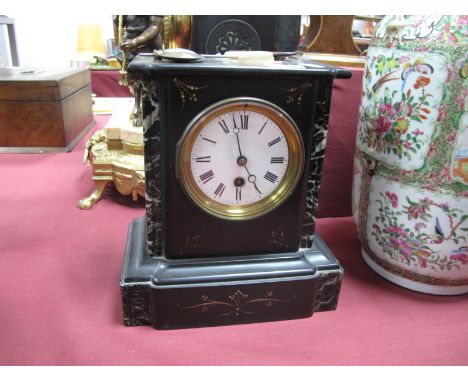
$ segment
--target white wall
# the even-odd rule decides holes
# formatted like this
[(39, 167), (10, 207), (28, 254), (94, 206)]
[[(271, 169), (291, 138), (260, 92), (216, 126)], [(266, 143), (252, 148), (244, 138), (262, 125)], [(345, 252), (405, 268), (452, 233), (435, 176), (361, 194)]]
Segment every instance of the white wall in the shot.
[(3, 67), (11, 66), (11, 59), (9, 43), (8, 38), (8, 34), (6, 25), (0, 25), (0, 68)]
[(60, 67), (69, 66), (71, 61), (75, 58), (77, 45), (78, 26), (81, 24), (98, 24), (102, 25), (104, 41), (113, 37), (112, 15), (103, 13), (90, 16), (83, 16), (83, 14), (67, 14), (61, 16), (53, 12), (41, 14), (39, 17), (31, 12), (11, 14), (6, 15), (14, 19), (17, 45), (20, 66), (31, 67)]

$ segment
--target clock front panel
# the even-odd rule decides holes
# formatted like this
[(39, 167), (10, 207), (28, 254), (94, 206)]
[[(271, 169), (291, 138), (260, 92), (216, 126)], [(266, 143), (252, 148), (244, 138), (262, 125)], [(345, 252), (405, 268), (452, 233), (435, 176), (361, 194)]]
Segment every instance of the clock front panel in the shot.
[[(180, 89), (174, 86), (175, 80), (171, 78), (160, 82), (160, 91), (168, 102), (160, 105), (161, 126), (168, 126), (161, 132), (162, 144), (163, 207), (164, 255), (169, 258), (207, 257), (229, 255), (244, 255), (264, 253), (295, 252), (299, 246), (301, 227), (303, 221), (307, 166), (305, 159), (309, 154), (313, 122), (311, 108), (298, 107), (297, 103), (287, 103), (287, 97), (278, 95), (278, 89), (296, 87), (298, 82), (256, 78), (254, 84), (247, 78), (203, 77), (185, 77), (176, 80), (199, 89), (195, 102), (182, 102)], [(313, 105), (312, 92), (308, 92), (300, 104)]]

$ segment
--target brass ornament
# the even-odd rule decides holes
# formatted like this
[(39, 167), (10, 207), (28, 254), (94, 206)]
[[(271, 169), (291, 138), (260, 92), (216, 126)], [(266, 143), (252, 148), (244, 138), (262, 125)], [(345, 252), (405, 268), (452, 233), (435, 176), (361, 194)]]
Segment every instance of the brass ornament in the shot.
[[(79, 201), (78, 208), (83, 209), (90, 209), (100, 200), (108, 183), (113, 182), (118, 192), (124, 195), (132, 195), (133, 201), (145, 196), (144, 151), (143, 143), (136, 143), (114, 138), (107, 138), (105, 128), (96, 132), (87, 142), (84, 154), (83, 163), (91, 165), (93, 172), (93, 180), (96, 188), (89, 196)], [(163, 38), (164, 48), (188, 48), (190, 43), (191, 15), (170, 15), (163, 18)], [(140, 94), (141, 90), (138, 83), (134, 82), (130, 85), (128, 79), (127, 67), (129, 63), (126, 51), (120, 48), (122, 57), (119, 84), (128, 87), (135, 99), (135, 107), (128, 111), (128, 115), (121, 119), (117, 124), (122, 127), (131, 126), (139, 127), (143, 136), (141, 115)], [(179, 89), (183, 108), (185, 101), (197, 102), (196, 92), (206, 87), (200, 87), (179, 82), (175, 84)], [(119, 48), (124, 42), (124, 15), (118, 15), (116, 42)]]
[(191, 31), (191, 25), (192, 23), (190, 15), (171, 15), (163, 17), (163, 49), (180, 48), (184, 48), (188, 49), (190, 47)]
[[(127, 60), (127, 58), (126, 53), (124, 49), (121, 49), (122, 58), (121, 69), (119, 72), (120, 74), (120, 78), (118, 82), (120, 86), (128, 86)], [(119, 40), (118, 42), (118, 46), (121, 47), (124, 41), (123, 38), (124, 33), (123, 22), (123, 15), (119, 15), (118, 18), (118, 36)]]
[(78, 207), (83, 210), (92, 208), (102, 197), (104, 190), (108, 183), (113, 182), (118, 192), (123, 195), (132, 195), (132, 200), (137, 201), (138, 197), (145, 197), (145, 182), (144, 167), (143, 144), (137, 144), (123, 141), (119, 139), (107, 139), (104, 129), (96, 132), (87, 143), (84, 158), (84, 163), (91, 164), (93, 173), (93, 180), (95, 185), (95, 189), (90, 196), (84, 198), (79, 202)]

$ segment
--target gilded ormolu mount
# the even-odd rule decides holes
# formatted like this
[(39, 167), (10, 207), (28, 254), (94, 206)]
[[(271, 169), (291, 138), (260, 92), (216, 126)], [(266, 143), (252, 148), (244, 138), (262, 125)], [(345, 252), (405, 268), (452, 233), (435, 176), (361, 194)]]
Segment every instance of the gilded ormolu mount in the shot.
[[(121, 67), (119, 85), (128, 86), (135, 99), (134, 104), (130, 107), (120, 109), (114, 113), (105, 128), (95, 133), (87, 142), (83, 162), (91, 164), (93, 171), (93, 180), (95, 184), (95, 190), (87, 197), (81, 200), (77, 206), (81, 209), (90, 209), (102, 196), (104, 190), (108, 183), (113, 182), (117, 190), (124, 195), (132, 195), (133, 201), (137, 200), (138, 196), (145, 197), (145, 182), (144, 165), (143, 136), (140, 89), (138, 82), (129, 82), (127, 76), (128, 56), (126, 50), (120, 49), (121, 57)], [(188, 48), (190, 43), (191, 15), (169, 15), (163, 17), (162, 33), (163, 49), (172, 48)], [(180, 92), (183, 107), (187, 95), (187, 101), (196, 102), (196, 91), (201, 89), (195, 86), (188, 85), (180, 81), (176, 85)], [(114, 34), (115, 42), (121, 47), (124, 42), (125, 28), (124, 15), (116, 16)], [(147, 45), (141, 39), (145, 33), (141, 33), (138, 48), (133, 53), (142, 53)], [(151, 38), (147, 33), (146, 38)]]
[(145, 185), (143, 143), (143, 132), (141, 127), (133, 127), (130, 118), (132, 104), (130, 108), (114, 113), (104, 129), (95, 132), (86, 145), (83, 162), (92, 165), (93, 176), (92, 178), (95, 184), (95, 190), (87, 197), (81, 200), (77, 206), (81, 209), (91, 209), (96, 202), (100, 200), (108, 183), (112, 182), (121, 195), (132, 195), (133, 201), (145, 196)]

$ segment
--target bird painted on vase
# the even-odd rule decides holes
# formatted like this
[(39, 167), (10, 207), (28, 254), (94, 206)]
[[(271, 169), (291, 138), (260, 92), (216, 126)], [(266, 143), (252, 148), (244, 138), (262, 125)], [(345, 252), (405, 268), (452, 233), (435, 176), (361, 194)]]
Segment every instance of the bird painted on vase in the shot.
[(422, 58), (417, 58), (413, 64), (406, 63), (404, 66), (403, 73), (402, 71), (401, 77), (402, 83), (401, 87), (401, 91), (403, 92), (410, 74), (417, 72), (418, 73), (427, 75), (431, 74), (435, 71), (434, 70), (432, 66), (424, 62)]
[(434, 252), (429, 249), (425, 244), (425, 243), (417, 239), (410, 238), (407, 242), (408, 246), (411, 248), (412, 254), (425, 259), (429, 258)]
[(439, 244), (443, 242), (445, 236), (439, 221), (438, 217), (436, 217), (436, 220), (434, 228), (435, 230), (435, 238), (430, 242), (434, 244)]
[(418, 58), (412, 63), (407, 62), (403, 65), (403, 70), (400, 77), (394, 76), (397, 72), (401, 70), (402, 68), (399, 68), (390, 72), (378, 79), (376, 83), (372, 87), (368, 95), (374, 96), (384, 84), (390, 81), (401, 80), (402, 82), (401, 87), (401, 91), (403, 92), (409, 77), (413, 73), (427, 74), (431, 74), (435, 71), (432, 66), (424, 62), (423, 58)]
[(397, 69), (379, 78), (376, 83), (372, 86), (369, 95), (374, 96), (382, 86), (386, 83), (390, 81), (398, 80), (400, 78), (392, 76), (401, 69)]

